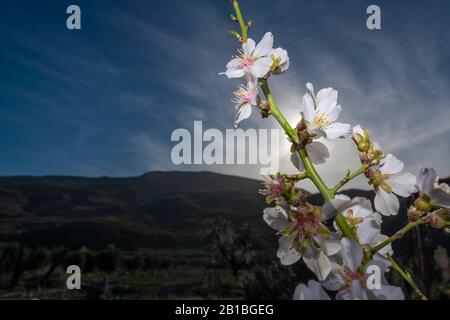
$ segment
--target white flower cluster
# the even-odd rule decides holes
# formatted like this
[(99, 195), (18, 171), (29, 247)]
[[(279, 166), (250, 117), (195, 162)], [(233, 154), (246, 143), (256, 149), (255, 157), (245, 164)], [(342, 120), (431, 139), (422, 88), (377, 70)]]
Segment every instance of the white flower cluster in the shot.
[(249, 38), (242, 45), (242, 49), (238, 51), (238, 55), (233, 58), (226, 66), (226, 71), (220, 74), (224, 74), (229, 78), (245, 78), (246, 84), (239, 87), (234, 93), (235, 97), (232, 101), (238, 111), (235, 120), (235, 127), (237, 127), (241, 121), (250, 117), (252, 112), (252, 107), (257, 105), (258, 88), (257, 83), (259, 79), (264, 77), (270, 72), (274, 74), (280, 74), (286, 71), (289, 67), (289, 58), (286, 50), (279, 48), (273, 49), (273, 33), (267, 32), (263, 37), (260, 42), (256, 45), (255, 41)]
[[(244, 78), (247, 83), (236, 90), (234, 101), (238, 110), (235, 121), (236, 126), (251, 115), (253, 106), (259, 105), (262, 111), (274, 109), (274, 116), (284, 128), (292, 143), (291, 162), (307, 178), (312, 179), (327, 201), (322, 207), (309, 203), (306, 194), (295, 185), (302, 178), (279, 174), (270, 177), (261, 193), (265, 196), (268, 204), (275, 203), (275, 207), (265, 208), (262, 219), (278, 234), (279, 248), (276, 254), (282, 265), (291, 265), (301, 260), (315, 275), (318, 281), (310, 280), (307, 285), (301, 283), (295, 290), (294, 299), (331, 299), (326, 290), (335, 292), (335, 299), (405, 299), (401, 289), (387, 283), (383, 275), (393, 267), (398, 267), (391, 258), (393, 254), (391, 243), (394, 239), (381, 233), (382, 217), (397, 215), (400, 207), (399, 197), (409, 197), (418, 191), (420, 195), (407, 212), (410, 223), (426, 223), (434, 227), (449, 229), (450, 187), (439, 183), (434, 169), (422, 168), (416, 177), (409, 173), (402, 173), (405, 164), (391, 154), (384, 154), (379, 144), (371, 141), (368, 131), (358, 125), (352, 128), (349, 124), (336, 122), (343, 108), (337, 102), (338, 92), (332, 88), (321, 89), (316, 93), (311, 83), (306, 83), (306, 92), (302, 99), (300, 110), (301, 119), (294, 130), (279, 116), (280, 111), (267, 91), (267, 80), (271, 75), (285, 72), (289, 66), (289, 58), (285, 49), (273, 49), (273, 35), (268, 31), (256, 46), (255, 41), (237, 36), (242, 43), (242, 49), (227, 65), (225, 75), (229, 78)], [(362, 166), (354, 175), (349, 174), (332, 190), (317, 179), (314, 164), (324, 164), (329, 157), (329, 149), (318, 139), (333, 140), (351, 136), (357, 147)], [(364, 174), (375, 192), (374, 211), (370, 200), (359, 197), (351, 199), (344, 195), (336, 194), (343, 185), (359, 174)], [(377, 285), (368, 285), (374, 269), (380, 272)], [(260, 83), (267, 100), (265, 107), (260, 97), (258, 89)], [(247, 33), (249, 25), (243, 29)]]

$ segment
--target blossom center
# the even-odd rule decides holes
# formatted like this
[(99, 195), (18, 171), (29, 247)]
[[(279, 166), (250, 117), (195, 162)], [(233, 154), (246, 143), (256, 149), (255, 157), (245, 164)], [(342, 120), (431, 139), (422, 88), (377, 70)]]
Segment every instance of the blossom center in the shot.
[(365, 279), (364, 275), (358, 272), (353, 271), (349, 268), (345, 266), (344, 266), (342, 271), (342, 275), (346, 284), (346, 285), (350, 285), (354, 280), (358, 280), (363, 284), (365, 283)]
[(329, 115), (325, 113), (323, 113), (318, 109), (316, 109), (316, 114), (314, 120), (313, 126), (319, 128), (323, 126), (328, 124), (328, 119)]
[(251, 88), (247, 88), (243, 86), (241, 86), (234, 94), (236, 98), (236, 99), (232, 100), (237, 103), (252, 103), (252, 102), (254, 99), (257, 91)]

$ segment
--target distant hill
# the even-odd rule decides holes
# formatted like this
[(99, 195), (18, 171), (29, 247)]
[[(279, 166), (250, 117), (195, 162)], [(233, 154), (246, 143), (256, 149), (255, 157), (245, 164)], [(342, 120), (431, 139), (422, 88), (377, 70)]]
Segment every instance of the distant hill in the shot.
[[(252, 223), (260, 246), (276, 246), (274, 234), (265, 224), (262, 219), (262, 211), (266, 207), (263, 197), (257, 193), (261, 186), (260, 181), (208, 172), (151, 172), (138, 177), (124, 178), (91, 178), (55, 176), (35, 177), (20, 176), (16, 177), (0, 177), (0, 241), (19, 241), (29, 246), (66, 246), (75, 249), (84, 246), (94, 249), (112, 244), (125, 249), (144, 247), (151, 248), (194, 248), (202, 245), (201, 233), (206, 221), (216, 217), (225, 217), (237, 223)], [(406, 220), (405, 216), (400, 215), (385, 222), (386, 232), (392, 232), (399, 228)], [(358, 195), (373, 198), (373, 192), (354, 190), (343, 192), (351, 196)], [(313, 203), (321, 203), (317, 194), (310, 197)], [(402, 202), (402, 207), (406, 208), (406, 198)]]

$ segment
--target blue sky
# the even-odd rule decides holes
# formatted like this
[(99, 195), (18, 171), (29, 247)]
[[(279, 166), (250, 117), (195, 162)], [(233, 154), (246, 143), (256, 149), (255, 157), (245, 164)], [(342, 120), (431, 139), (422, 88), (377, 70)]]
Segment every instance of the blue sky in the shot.
[[(232, 10), (229, 0), (163, 1), (156, 0), (40, 1), (15, 0), (2, 3), (0, 15), (0, 175), (50, 175), (119, 176), (138, 175), (151, 170), (209, 170), (254, 177), (258, 176), (258, 166), (173, 166), (170, 161), (171, 133), (176, 128), (192, 128), (194, 120), (202, 120), (205, 127), (224, 129), (233, 127), (234, 108), (229, 100), (239, 81), (230, 81), (218, 75), (237, 48), (237, 43), (227, 32), (235, 26), (228, 17)], [(297, 118), (300, 99), (305, 90), (305, 83), (311, 81), (319, 88), (332, 86), (339, 91), (339, 103), (343, 106), (342, 121), (367, 126), (382, 147), (404, 161), (407, 169), (414, 172), (422, 165), (435, 166), (441, 175), (450, 175), (450, 2), (445, 0), (423, 1), (346, 1), (240, 0), (245, 17), (254, 21), (250, 36), (258, 41), (266, 31), (273, 31), (276, 45), (288, 50), (292, 65), (286, 75), (272, 79), (272, 87), (279, 104), (293, 122)], [(357, 166), (356, 154), (350, 142), (338, 142), (330, 147), (335, 153), (330, 163), (318, 169), (334, 182), (349, 167)], [(71, 4), (80, 5), (82, 13), (82, 31), (70, 31), (65, 28), (66, 8)], [(366, 7), (371, 4), (380, 5), (382, 12), (382, 31), (369, 31), (366, 27)], [(261, 120), (256, 111), (251, 119), (243, 123), (242, 128), (276, 128), (274, 120)], [(283, 171), (291, 170), (290, 163), (284, 158)], [(341, 156), (346, 164), (337, 160)]]

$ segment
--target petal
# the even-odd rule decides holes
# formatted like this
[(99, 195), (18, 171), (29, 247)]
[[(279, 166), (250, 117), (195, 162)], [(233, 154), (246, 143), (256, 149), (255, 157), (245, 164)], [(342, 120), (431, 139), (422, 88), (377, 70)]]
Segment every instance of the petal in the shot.
[(317, 141), (314, 141), (313, 143), (306, 145), (306, 150), (308, 151), (311, 161), (315, 164), (321, 164), (325, 163), (328, 158), (330, 157), (328, 149), (325, 145)]
[(350, 290), (351, 300), (368, 300), (369, 298), (366, 290), (362, 285), (362, 284), (360, 280), (353, 280), (350, 286)]
[(400, 287), (388, 285), (382, 285), (380, 289), (376, 289), (372, 291), (375, 296), (380, 300), (405, 300), (405, 296)]
[(282, 265), (291, 265), (297, 262), (301, 257), (301, 253), (300, 253), (294, 248), (292, 246), (290, 242), (290, 238), (286, 236), (282, 236), (279, 240), (279, 248), (277, 252), (277, 257), (280, 258), (280, 261)]
[(293, 298), (295, 300), (331, 300), (328, 294), (327, 294), (323, 288), (320, 283), (314, 280), (309, 280), (308, 283), (308, 287), (304, 284), (300, 284), (296, 287)]
[(264, 57), (257, 60), (253, 65), (248, 67), (249, 73), (255, 78), (261, 78), (265, 76), (270, 70), (272, 64), (272, 60), (269, 58)]
[(381, 228), (380, 224), (375, 221), (374, 219), (369, 218), (364, 220), (364, 221), (357, 225), (356, 231), (359, 239), (360, 244), (372, 244), (373, 239), (380, 234), (381, 230)]
[(341, 197), (332, 199), (332, 200), (323, 205), (321, 210), (322, 216), (322, 221), (326, 220), (332, 217), (338, 212), (344, 211), (356, 205), (360, 205), (366, 209), (371, 210), (371, 205), (369, 200), (363, 197), (356, 197), (352, 199), (348, 198), (344, 199)]
[(363, 251), (360, 245), (356, 241), (351, 241), (344, 237), (341, 241), (342, 250), (341, 250), (344, 267), (345, 266), (351, 270), (355, 273), (361, 264), (363, 257)]
[(280, 207), (276, 207), (274, 208), (268, 208), (264, 209), (263, 214), (263, 218), (266, 223), (275, 230), (279, 232), (285, 231), (288, 225), (288, 217), (284, 209)]
[(350, 197), (346, 195), (342, 194), (337, 194), (335, 197), (335, 199), (344, 200), (350, 200)]
[(381, 168), (381, 172), (384, 174), (395, 174), (400, 173), (403, 169), (404, 165), (402, 161), (401, 161), (396, 158), (392, 154), (388, 154), (385, 158), (381, 160), (380, 164)]
[(417, 192), (416, 183), (416, 177), (409, 173), (405, 173), (407, 174), (398, 175), (394, 175), (390, 177), (389, 176), (388, 182), (392, 187), (392, 191), (396, 194), (403, 197), (408, 197), (413, 193)]
[(242, 105), (235, 117), (235, 127), (237, 128), (240, 122), (250, 117), (252, 112), (252, 108), (251, 104), (247, 103), (247, 104)]
[(315, 96), (313, 84), (309, 82), (306, 84), (307, 92), (313, 97)]
[(331, 263), (332, 267), (332, 270), (328, 276), (322, 283), (323, 287), (328, 290), (335, 291), (345, 286), (346, 283), (342, 275), (341, 268), (341, 266), (335, 263)]
[(341, 250), (341, 246), (340, 241), (336, 239), (328, 238), (327, 239), (321, 236), (315, 236), (314, 239), (322, 250), (328, 257), (337, 253)]
[[(316, 96), (316, 104), (318, 105), (323, 102), (327, 100), (332, 101), (337, 101), (337, 91), (330, 87), (328, 88), (320, 89)], [(326, 111), (322, 109), (321, 109), (324, 113)]]
[(399, 206), (399, 201), (397, 197), (392, 193), (390, 193), (386, 192), (383, 188), (379, 188), (376, 194), (375, 199), (375, 207), (378, 212), (385, 216), (397, 215), (398, 214)]
[(363, 137), (364, 135), (364, 131), (360, 125), (355, 125), (357, 126), (353, 127), (353, 135), (356, 135), (357, 134)]
[(339, 123), (338, 122), (330, 125), (324, 129), (327, 139), (333, 140), (344, 136), (351, 133), (351, 127), (349, 124)]
[(242, 50), (244, 54), (244, 55), (248, 56), (254, 51), (255, 47), (255, 41), (253, 39), (249, 38), (248, 38), (246, 42), (242, 44)]
[(236, 69), (240, 68), (241, 64), (241, 60), (240, 58), (237, 58), (233, 59), (227, 63), (226, 68), (229, 69)]
[(291, 154), (290, 159), (292, 164), (300, 171), (304, 171), (305, 169), (304, 165), (298, 153), (296, 152), (295, 152)]
[(245, 74), (244, 70), (242, 69), (227, 69), (226, 72), (222, 73), (220, 73), (221, 75), (224, 74), (229, 78), (239, 78), (244, 76)]
[(447, 193), (440, 189), (433, 189), (429, 194), (429, 195), (431, 199), (431, 203), (436, 206), (447, 208), (450, 208), (450, 194)]
[(313, 123), (315, 118), (315, 106), (313, 98), (309, 93), (308, 93), (303, 96), (302, 101), (302, 115), (305, 121), (309, 123)]
[(308, 129), (308, 131), (312, 136), (313, 139), (318, 139), (322, 137), (326, 137), (326, 132), (324, 130), (316, 128), (312, 128), (314, 129)]
[(434, 184), (437, 178), (437, 175), (435, 170), (431, 168), (421, 168), (417, 174), (416, 181), (417, 179), (417, 185), (420, 191), (423, 193), (429, 194), (434, 188)]
[(253, 54), (256, 57), (260, 57), (269, 55), (269, 54), (273, 48), (273, 36), (271, 32), (267, 32), (263, 37), (256, 47)]
[(331, 265), (330, 261), (323, 251), (316, 248), (310, 243), (309, 243), (304, 252), (303, 256), (303, 260), (307, 267), (315, 274), (319, 281), (324, 281), (331, 271)]

